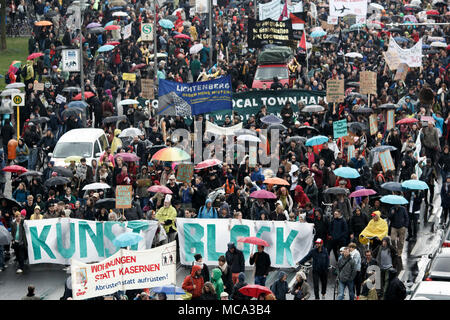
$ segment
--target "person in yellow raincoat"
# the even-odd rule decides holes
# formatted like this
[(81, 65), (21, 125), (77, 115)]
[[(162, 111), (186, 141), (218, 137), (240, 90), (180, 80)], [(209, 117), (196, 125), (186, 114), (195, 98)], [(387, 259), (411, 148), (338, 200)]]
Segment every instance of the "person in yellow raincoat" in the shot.
[(175, 208), (171, 204), (172, 195), (166, 194), (164, 201), (164, 206), (159, 209), (155, 216), (156, 220), (158, 220), (163, 227), (168, 237), (168, 242), (172, 242), (175, 238), (177, 229), (176, 228), (175, 221), (177, 216), (177, 212)]
[(359, 238), (359, 242), (364, 245), (369, 244), (370, 238), (377, 237), (376, 242), (381, 243), (382, 239), (388, 234), (388, 225), (385, 219), (381, 219), (381, 211), (374, 211), (372, 214), (372, 218), (369, 222), (365, 229), (361, 232)]
[(111, 143), (111, 151), (113, 154), (117, 152), (116, 151), (122, 147), (122, 142), (120, 138), (118, 137), (121, 132), (121, 130), (119, 129), (115, 129), (114, 132), (114, 137)]

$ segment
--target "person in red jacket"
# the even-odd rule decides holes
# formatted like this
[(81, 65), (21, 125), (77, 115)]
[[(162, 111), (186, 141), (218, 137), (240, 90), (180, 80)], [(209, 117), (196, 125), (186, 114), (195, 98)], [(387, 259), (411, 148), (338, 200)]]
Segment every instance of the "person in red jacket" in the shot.
[(300, 208), (304, 208), (306, 204), (310, 202), (309, 198), (308, 198), (303, 189), (302, 186), (298, 185), (295, 188), (295, 192), (294, 199), (296, 203), (299, 203)]
[(182, 289), (192, 294), (192, 300), (199, 300), (201, 295), (202, 295), (202, 289), (204, 284), (204, 280), (201, 274), (202, 267), (198, 265), (194, 265), (192, 268), (191, 274), (185, 277), (185, 278), (182, 285)]

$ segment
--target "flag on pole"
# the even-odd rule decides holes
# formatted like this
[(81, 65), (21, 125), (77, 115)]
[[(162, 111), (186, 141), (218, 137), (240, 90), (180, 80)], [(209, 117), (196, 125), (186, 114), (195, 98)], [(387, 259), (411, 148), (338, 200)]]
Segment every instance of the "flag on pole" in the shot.
[(306, 51), (306, 36), (305, 31), (304, 32), (303, 30), (302, 37), (299, 43), (298, 48), (300, 48)]
[(289, 16), (287, 4), (287, 0), (284, 5), (280, 16), (278, 21), (282, 21), (284, 18), (288, 18)]

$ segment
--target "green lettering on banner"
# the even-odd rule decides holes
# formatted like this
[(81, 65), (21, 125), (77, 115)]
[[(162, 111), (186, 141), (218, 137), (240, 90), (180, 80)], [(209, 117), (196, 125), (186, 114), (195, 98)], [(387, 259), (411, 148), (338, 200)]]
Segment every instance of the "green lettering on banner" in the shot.
[[(116, 236), (112, 231), (112, 227), (117, 224), (124, 226), (124, 224), (119, 222), (111, 221), (106, 221), (104, 225), (104, 236), (111, 241), (112, 244)], [(116, 250), (113, 252), (109, 252), (111, 251), (107, 249), (109, 248), (105, 248), (105, 257), (107, 258), (111, 256), (121, 249), (116, 247)]]
[(105, 257), (104, 251), (103, 236), (103, 226), (102, 222), (96, 222), (96, 235), (92, 230), (88, 223), (84, 221), (80, 221), (79, 224), (80, 258), (84, 258), (87, 257), (87, 250), (86, 231), (93, 242), (96, 249), (99, 257)]
[(62, 237), (61, 223), (57, 223), (56, 225), (57, 239), (57, 245), (58, 251), (61, 255), (63, 258), (68, 259), (72, 257), (75, 251), (75, 225), (76, 224), (72, 223), (69, 224), (70, 228), (70, 246), (69, 248), (65, 248), (63, 244)]
[[(149, 223), (146, 221), (142, 221), (134, 220), (136, 221), (132, 221), (128, 222), (127, 227), (128, 228), (132, 229), (132, 232), (139, 234), (140, 234), (141, 230), (147, 230), (149, 226)], [(138, 250), (138, 243), (130, 247), (131, 250)]]
[(269, 232), (269, 234), (271, 230), (270, 227), (266, 226), (262, 226), (258, 231), (256, 235), (257, 238), (261, 238), (261, 234), (264, 232)]
[[(199, 253), (204, 257), (204, 245), (202, 240), (204, 235), (204, 228), (200, 225), (196, 223), (186, 223), (184, 225), (185, 247), (185, 251), (186, 261), (190, 262), (194, 260), (194, 255)], [(195, 248), (194, 252), (191, 252), (191, 248)]]
[(291, 246), (293, 241), (299, 232), (295, 230), (291, 230), (286, 240), (287, 241), (283, 241), (284, 237), (284, 230), (281, 226), (275, 229), (277, 229), (276, 246), (276, 263), (279, 264), (283, 264), (284, 258), (284, 253), (286, 250), (286, 256), (288, 264), (293, 265), (294, 265), (293, 261), (292, 254), (290, 247)]
[[(234, 225), (230, 232), (230, 242), (233, 242), (237, 247), (237, 237), (239, 236), (246, 237), (250, 236), (250, 230), (248, 226), (246, 225)], [(249, 259), (250, 253), (250, 244), (246, 243), (244, 243), (244, 247), (243, 252), (245, 260)]]
[(49, 246), (46, 244), (46, 240), (52, 226), (48, 225), (43, 228), (41, 233), (38, 237), (37, 227), (30, 227), (30, 232), (33, 250), (33, 253), (36, 261), (37, 260), (42, 259), (40, 247), (41, 249), (41, 246), (51, 259), (56, 259), (56, 257), (53, 253)]
[(207, 227), (207, 260), (213, 261), (217, 261), (220, 256), (225, 254), (220, 252), (216, 252), (216, 231), (215, 224), (208, 224)]

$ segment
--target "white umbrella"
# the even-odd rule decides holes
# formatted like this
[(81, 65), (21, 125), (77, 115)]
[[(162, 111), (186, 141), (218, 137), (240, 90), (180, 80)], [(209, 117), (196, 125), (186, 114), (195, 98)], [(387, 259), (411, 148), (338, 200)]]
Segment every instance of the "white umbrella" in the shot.
[[(166, 53), (157, 53), (157, 58), (164, 58), (168, 56)], [(154, 54), (152, 54), (148, 57), (151, 59), (152, 59), (154, 58)]]
[(429, 45), (432, 47), (436, 47), (445, 48), (447, 47), (447, 44), (443, 42), (437, 41), (433, 42)]
[(122, 11), (118, 11), (116, 12), (115, 12), (111, 15), (114, 16), (123, 17), (127, 17), (128, 15), (128, 14)]
[(346, 52), (345, 57), (354, 58), (363, 58), (362, 54), (355, 52), (349, 52), (351, 53), (347, 53)]
[(6, 96), (10, 96), (17, 93), (20, 93), (20, 90), (18, 89), (7, 89), (3, 91), (0, 95), (0, 96), (4, 97)]
[(444, 42), (446, 41), (444, 37), (430, 36), (426, 39), (428, 40), (426, 41), (433, 42), (437, 41)]
[(139, 104), (139, 102), (137, 100), (133, 99), (126, 99), (121, 101), (120, 100), (119, 105), (128, 105)]
[(199, 52), (200, 52), (203, 47), (203, 44), (199, 43), (200, 44), (196, 44), (191, 47), (189, 51), (191, 55), (192, 54), (195, 54)]
[(238, 141), (242, 141), (257, 142), (261, 142), (261, 138), (260, 140), (258, 137), (251, 135), (240, 135), (237, 139)]
[(375, 3), (370, 3), (369, 6), (377, 10), (384, 10), (384, 7), (382, 5)]
[(419, 6), (420, 8), (421, 4), (421, 0), (412, 0), (410, 4), (415, 6)]
[(82, 189), (83, 191), (90, 190), (107, 189), (111, 188), (108, 184), (104, 183), (92, 183), (87, 185)]
[(368, 22), (366, 25), (369, 29), (373, 28), (374, 29), (382, 29), (382, 26), (380, 24)]
[(4, 88), (9, 89), (13, 89), (24, 88), (25, 86), (25, 84), (21, 82), (14, 82), (16, 83), (11, 83), (5, 86), (7, 87)]
[(140, 129), (136, 128), (126, 128), (119, 134), (119, 138), (127, 137), (131, 137), (143, 135), (142, 131)]

